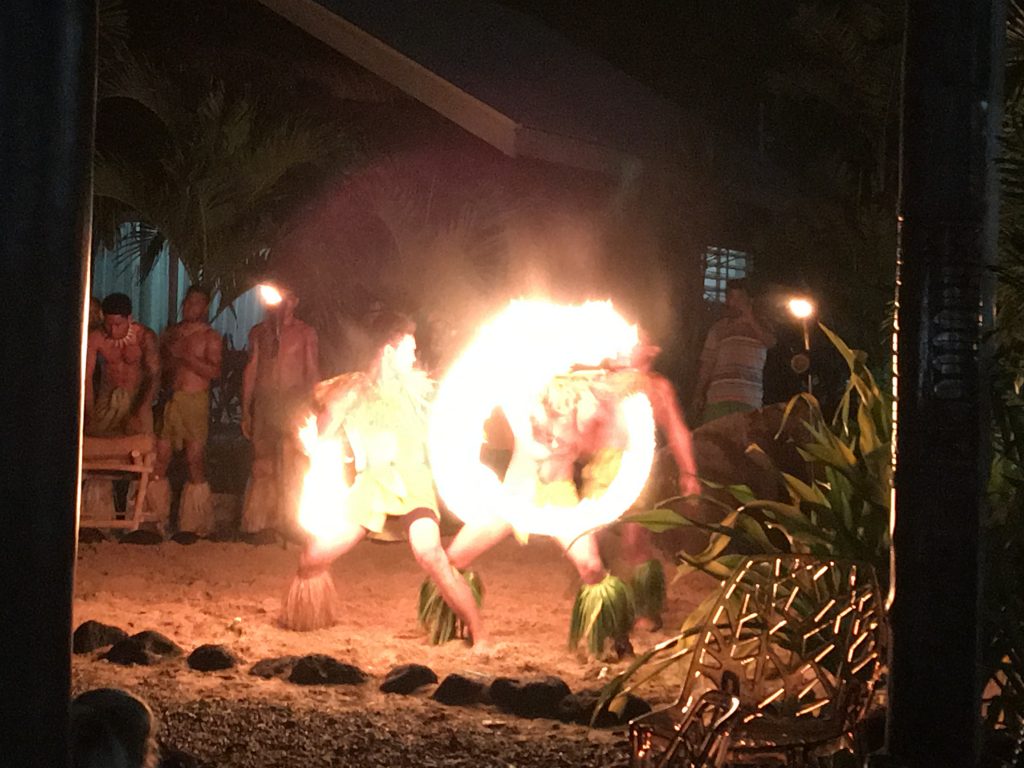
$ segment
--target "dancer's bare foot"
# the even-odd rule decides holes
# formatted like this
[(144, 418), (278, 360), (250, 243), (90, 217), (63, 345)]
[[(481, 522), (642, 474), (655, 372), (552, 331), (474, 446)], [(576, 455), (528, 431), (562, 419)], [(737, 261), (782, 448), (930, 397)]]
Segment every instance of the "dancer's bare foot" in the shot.
[(505, 645), (495, 643), (489, 639), (482, 641), (474, 641), (472, 647), (472, 652), (473, 656), (480, 660), (488, 660), (504, 657)]

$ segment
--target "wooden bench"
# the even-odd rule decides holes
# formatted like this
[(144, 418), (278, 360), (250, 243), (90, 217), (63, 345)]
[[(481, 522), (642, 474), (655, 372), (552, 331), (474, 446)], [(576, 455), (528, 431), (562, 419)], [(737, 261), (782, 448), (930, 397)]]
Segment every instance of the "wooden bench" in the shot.
[(123, 517), (115, 515), (108, 518), (87, 517), (83, 507), (81, 523), (100, 528), (124, 528), (135, 530), (145, 521), (144, 508), (148, 483), (156, 463), (156, 440), (154, 434), (142, 434), (130, 436), (103, 438), (83, 437), (82, 470), (83, 481), (91, 476), (134, 475), (138, 482), (134, 503)]

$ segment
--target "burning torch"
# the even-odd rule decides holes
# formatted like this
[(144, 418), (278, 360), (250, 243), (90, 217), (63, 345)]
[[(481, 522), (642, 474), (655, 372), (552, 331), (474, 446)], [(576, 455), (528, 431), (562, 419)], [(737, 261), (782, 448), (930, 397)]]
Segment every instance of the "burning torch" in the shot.
[(269, 310), (271, 326), (274, 332), (274, 340), (271, 355), (272, 359), (277, 356), (280, 345), (281, 321), (281, 313), (278, 311), (284, 299), (281, 289), (271, 283), (261, 283), (258, 287), (258, 291), (261, 302)]
[(789, 312), (793, 317), (801, 322), (802, 327), (804, 348), (803, 352), (793, 356), (791, 362), (791, 367), (798, 375), (807, 373), (807, 393), (812, 395), (812, 375), (810, 371), (810, 353), (809, 320), (816, 312), (816, 307), (813, 301), (805, 297), (791, 297), (786, 305)]

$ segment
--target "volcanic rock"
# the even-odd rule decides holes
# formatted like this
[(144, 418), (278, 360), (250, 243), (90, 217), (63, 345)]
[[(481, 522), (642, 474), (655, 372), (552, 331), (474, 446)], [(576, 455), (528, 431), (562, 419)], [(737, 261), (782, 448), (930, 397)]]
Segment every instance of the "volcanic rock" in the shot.
[(588, 726), (593, 718), (595, 727), (610, 727), (622, 725), (639, 716), (651, 711), (650, 705), (643, 699), (632, 694), (627, 694), (627, 699), (621, 714), (617, 715), (604, 706), (595, 719), (593, 715), (601, 695), (601, 690), (583, 690), (565, 697), (559, 704), (560, 719), (564, 722), (572, 722)]
[(182, 750), (167, 746), (163, 744), (160, 749), (160, 759), (155, 768), (209, 768), (209, 764), (202, 761), (194, 755)]
[(147, 665), (154, 665), (167, 658), (183, 655), (183, 650), (167, 637), (149, 629), (115, 643), (103, 658), (113, 663), (128, 665), (134, 664)]
[(508, 678), (498, 678), (491, 684), (489, 693), (492, 702), (504, 711), (521, 717), (559, 719), (560, 713), (559, 706), (563, 699), (571, 694), (569, 687), (562, 679), (554, 676), (549, 676), (525, 682)]
[(254, 664), (249, 672), (252, 675), (260, 677), (264, 679), (279, 678), (285, 679), (289, 677), (299, 657), (291, 655), (286, 656), (263, 659)]
[(278, 534), (272, 529), (265, 529), (251, 534), (243, 534), (242, 539), (245, 543), (256, 546), (271, 545), (276, 544), (279, 539)]
[(288, 678), (290, 682), (301, 685), (340, 684), (350, 685), (364, 683), (367, 677), (363, 671), (352, 665), (340, 662), (329, 656), (322, 654), (312, 654), (298, 658)]
[(77, 654), (87, 653), (106, 646), (110, 646), (128, 637), (127, 633), (120, 628), (91, 620), (81, 623), (73, 635), (73, 652)]
[(405, 664), (395, 667), (389, 671), (380, 687), (381, 692), (388, 693), (409, 694), (421, 687), (432, 684), (437, 683), (438, 679), (434, 671), (424, 665), (414, 664)]
[(160, 534), (153, 530), (140, 529), (130, 532), (121, 538), (121, 543), (125, 544), (148, 545), (157, 545), (163, 543), (164, 539)]
[(190, 668), (202, 672), (221, 670), (233, 668), (240, 663), (241, 659), (224, 645), (216, 644), (205, 644), (198, 647), (189, 655), (187, 662)]
[(106, 535), (99, 529), (91, 527), (87, 527), (79, 529), (78, 538), (78, 542), (81, 544), (99, 543), (107, 540)]
[(443, 704), (458, 706), (470, 705), (485, 702), (487, 697), (488, 684), (483, 678), (469, 677), (453, 673), (448, 675), (433, 693), (431, 698)]

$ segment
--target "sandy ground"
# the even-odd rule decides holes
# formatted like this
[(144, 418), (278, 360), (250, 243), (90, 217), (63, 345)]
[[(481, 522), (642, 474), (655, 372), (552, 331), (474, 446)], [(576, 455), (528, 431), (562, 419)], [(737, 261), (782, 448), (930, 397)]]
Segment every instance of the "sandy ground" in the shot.
[[(345, 612), (343, 621), (333, 628), (309, 633), (288, 632), (275, 624), (281, 598), (293, 574), (299, 552), (295, 546), (200, 542), (188, 547), (171, 542), (151, 547), (108, 542), (80, 546), (74, 609), (74, 624), (90, 619), (116, 625), (131, 633), (151, 628), (168, 636), (187, 652), (204, 643), (222, 643), (232, 648), (247, 663), (233, 671), (204, 674), (190, 670), (182, 659), (151, 667), (123, 667), (101, 660), (98, 652), (74, 657), (74, 690), (105, 686), (119, 686), (144, 696), (173, 728), (167, 741), (187, 742), (181, 718), (193, 723), (227, 707), (259, 720), (259, 711), (321, 712), (327, 717), (355, 716), (410, 723), (450, 723), (455, 732), (507, 728), (529, 740), (556, 728), (560, 738), (584, 744), (605, 739), (605, 748), (622, 751), (621, 732), (594, 735), (581, 728), (538, 721), (517, 721), (487, 706), (453, 710), (429, 700), (429, 690), (406, 698), (378, 692), (379, 680), (396, 664), (417, 662), (431, 666), (440, 678), (452, 672), (529, 677), (551, 674), (561, 676), (573, 690), (598, 686), (627, 663), (605, 664), (566, 649), (568, 619), (576, 587), (575, 573), (552, 541), (535, 540), (525, 547), (509, 540), (481, 558), (476, 566), (486, 585), (485, 615), (499, 649), (497, 656), (483, 661), (459, 641), (431, 648), (416, 623), (416, 598), (422, 577), (406, 545), (365, 542), (334, 564), (333, 572)], [(363, 686), (303, 687), (248, 675), (248, 667), (262, 657), (321, 652), (358, 666), (377, 679)], [(666, 627), (676, 627), (713, 584), (698, 576), (670, 585)], [(213, 765), (314, 765), (311, 761), (291, 762), (285, 757), (225, 756), (205, 742), (198, 748)], [(637, 652), (670, 635), (665, 631), (639, 634), (633, 640)], [(671, 697), (671, 688), (664, 686), (647, 691), (653, 703)], [(359, 765), (366, 761), (345, 762), (336, 756), (323, 765)], [(209, 710), (194, 710), (201, 701), (214, 702)], [(496, 757), (495, 765), (513, 764)]]

